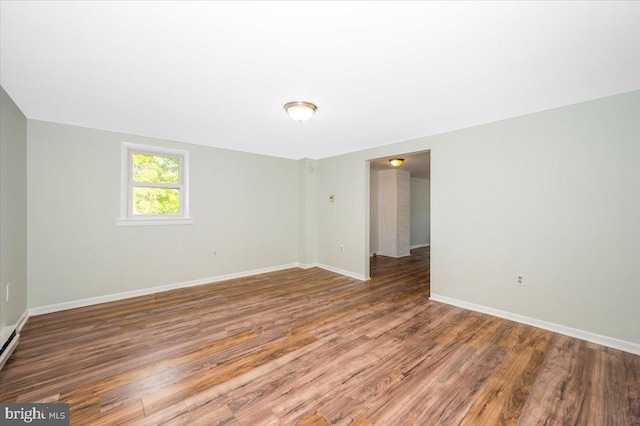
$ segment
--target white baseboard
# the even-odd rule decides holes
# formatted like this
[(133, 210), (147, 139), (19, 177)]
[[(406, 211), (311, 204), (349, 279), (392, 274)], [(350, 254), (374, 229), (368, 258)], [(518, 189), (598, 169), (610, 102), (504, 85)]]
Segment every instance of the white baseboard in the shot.
[(18, 333), (19, 334), (26, 323), (29, 317), (29, 311), (27, 308), (23, 313), (21, 317), (17, 323), (16, 328), (16, 333)]
[[(4, 330), (7, 337), (11, 335), (15, 330), (16, 335), (20, 333), (28, 318), (29, 318), (28, 309), (23, 312), (23, 313), (19, 319), (15, 324), (10, 324), (6, 326)], [(0, 347), (2, 347), (6, 342), (6, 340), (0, 342)]]
[(213, 283), (232, 279), (245, 277), (297, 267), (296, 263), (282, 265), (229, 274), (189, 281), (124, 292), (107, 295), (38, 307), (30, 308), (28, 312), (29, 316), (34, 316), (71, 309), (89, 306), (98, 304), (157, 293), (176, 289), (189, 287)]
[(378, 253), (378, 255), (386, 257), (395, 258), (400, 258), (407, 257), (411, 256), (411, 253), (409, 253), (401, 255), (395, 256), (397, 255), (392, 255), (380, 253)]
[(430, 245), (430, 243), (425, 243), (427, 244), (419, 244), (410, 246), (410, 249), (420, 248), (425, 247), (429, 247)]
[(5, 364), (8, 360), (11, 355), (15, 350), (18, 345), (20, 334), (16, 332), (16, 334), (11, 342), (0, 356), (0, 369), (1, 371)]
[(13, 352), (14, 352), (18, 345), (20, 336), (20, 332), (26, 323), (29, 317), (29, 311), (25, 310), (16, 324), (15, 327), (12, 327), (15, 332), (15, 336), (9, 345), (5, 350), (0, 356), (0, 371), (6, 363)]
[(295, 265), (299, 268), (304, 269), (309, 269), (313, 267), (317, 267), (319, 265), (316, 263), (310, 263), (306, 264), (298, 263)]
[(317, 264), (316, 266), (320, 268), (352, 278), (362, 281), (367, 281), (369, 280), (365, 278), (363, 274), (356, 274), (349, 271), (322, 264)]
[(172, 290), (177, 289), (207, 284), (266, 273), (273, 272), (298, 267), (303, 269), (307, 269), (313, 267), (317, 267), (363, 281), (366, 281), (363, 275), (352, 273), (348, 271), (323, 265), (316, 263), (305, 264), (297, 263), (293, 263), (277, 266), (258, 269), (189, 281), (124, 292), (90, 298), (67, 302), (36, 307), (28, 309), (20, 320), (23, 325), (29, 317), (99, 304), (141, 296)]
[(361, 274), (356, 274), (349, 271), (338, 268), (333, 267), (326, 265), (317, 263), (301, 264), (299, 263), (297, 266), (302, 269), (308, 269), (313, 267), (317, 267), (332, 272), (362, 281), (366, 281), (371, 280), (366, 278)]
[(622, 340), (577, 329), (509, 312), (472, 303), (457, 299), (431, 293), (430, 300), (431, 300), (494, 316), (510, 320), (576, 338), (627, 352), (638, 355), (640, 355), (640, 344)]

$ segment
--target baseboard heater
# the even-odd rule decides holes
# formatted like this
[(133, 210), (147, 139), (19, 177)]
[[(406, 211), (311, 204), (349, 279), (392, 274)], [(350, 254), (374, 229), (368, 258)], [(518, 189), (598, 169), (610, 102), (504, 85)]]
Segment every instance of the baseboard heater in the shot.
[(0, 371), (2, 369), (9, 358), (18, 345), (20, 334), (17, 334), (15, 330), (14, 330), (7, 341), (5, 342), (0, 351)]

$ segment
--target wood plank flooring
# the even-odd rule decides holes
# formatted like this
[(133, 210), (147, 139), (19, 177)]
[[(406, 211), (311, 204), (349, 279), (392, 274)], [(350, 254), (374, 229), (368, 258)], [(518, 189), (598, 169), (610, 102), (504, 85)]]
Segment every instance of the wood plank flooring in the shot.
[(306, 270), (294, 269), (163, 293), (30, 318), (21, 335), (21, 343), (0, 374), (0, 400), (4, 402), (69, 402), (72, 425), (160, 424), (181, 425), (516, 425), (640, 425), (640, 357), (516, 323), (429, 301), (429, 247), (412, 251), (412, 256), (400, 259), (372, 257), (372, 282), (364, 283), (316, 268)]

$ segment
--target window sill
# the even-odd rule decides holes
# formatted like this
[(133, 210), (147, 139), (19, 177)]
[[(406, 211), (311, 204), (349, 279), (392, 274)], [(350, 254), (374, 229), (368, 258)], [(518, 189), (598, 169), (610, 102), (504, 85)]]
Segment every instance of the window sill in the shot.
[(195, 219), (191, 218), (185, 218), (181, 219), (124, 219), (116, 220), (116, 227), (156, 226), (177, 225), (192, 225), (195, 223)]

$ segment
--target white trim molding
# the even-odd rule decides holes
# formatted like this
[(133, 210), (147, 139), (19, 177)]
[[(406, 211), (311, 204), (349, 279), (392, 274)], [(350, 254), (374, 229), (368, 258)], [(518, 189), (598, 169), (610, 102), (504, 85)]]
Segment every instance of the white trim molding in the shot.
[(377, 255), (386, 257), (395, 258), (400, 258), (407, 257), (411, 256), (411, 253), (404, 254), (400, 255), (391, 255), (379, 253), (377, 253)]
[[(189, 169), (189, 151), (161, 146), (132, 143), (123, 141), (121, 147), (121, 207), (120, 218), (116, 220), (116, 227), (129, 226), (187, 225), (194, 225), (194, 219), (190, 214)], [(180, 160), (179, 183), (158, 184), (143, 182), (133, 182), (132, 174), (132, 156), (136, 153), (174, 157)], [(180, 198), (179, 208), (180, 212), (174, 215), (133, 215), (133, 186), (172, 188), (179, 190)]]
[(429, 247), (430, 245), (430, 243), (426, 243), (424, 244), (411, 245), (410, 248), (411, 249), (413, 249), (425, 247)]
[(362, 281), (369, 281), (363, 275), (357, 274), (344, 270), (316, 263), (304, 264), (296, 263), (282, 265), (211, 277), (136, 290), (83, 299), (31, 308), (24, 314), (19, 323), (20, 329), (29, 317), (99, 304), (157, 293), (177, 289), (214, 283), (227, 280), (246, 277), (271, 272), (294, 268), (308, 269), (313, 267), (317, 267), (352, 278)]
[(116, 227), (139, 226), (155, 226), (178, 225), (192, 225), (196, 222), (194, 218), (188, 218), (186, 219), (147, 219), (143, 220), (129, 219), (120, 219), (116, 220)]
[(334, 267), (323, 264), (315, 263), (310, 263), (306, 264), (298, 263), (297, 266), (302, 269), (307, 269), (315, 267), (339, 274), (347, 277), (356, 279), (362, 281), (369, 281), (371, 278), (367, 279), (361, 274), (356, 274), (349, 271)]
[(20, 333), (22, 329), (26, 323), (29, 317), (28, 310), (25, 310), (16, 324), (14, 329), (15, 335), (9, 344), (5, 349), (0, 356), (0, 371), (2, 369), (10, 357), (17, 347), (19, 342), (20, 337)]
[(273, 272), (296, 267), (298, 264), (293, 263), (273, 267), (269, 267), (205, 278), (189, 281), (170, 284), (142, 289), (112, 294), (73, 301), (36, 307), (29, 309), (29, 315), (34, 316), (83, 307), (141, 296), (182, 288), (214, 283), (227, 280), (251, 276), (269, 272)]
[(20, 334), (16, 332), (16, 333), (14, 337), (9, 344), (5, 349), (0, 356), (0, 369), (1, 371), (3, 367), (17, 347), (19, 342)]
[(365, 278), (363, 274), (358, 274), (345, 270), (322, 264), (318, 264), (314, 265), (322, 269), (352, 278), (362, 281), (367, 281), (369, 280)]
[(29, 311), (27, 308), (23, 313), (16, 325), (16, 333), (20, 333), (22, 329), (26, 323), (29, 318)]
[(447, 304), (509, 320), (543, 329), (587, 341), (634, 354), (640, 355), (640, 344), (622, 340), (607, 336), (602, 335), (549, 322), (542, 320), (521, 315), (469, 302), (432, 293), (430, 297), (430, 300)]

